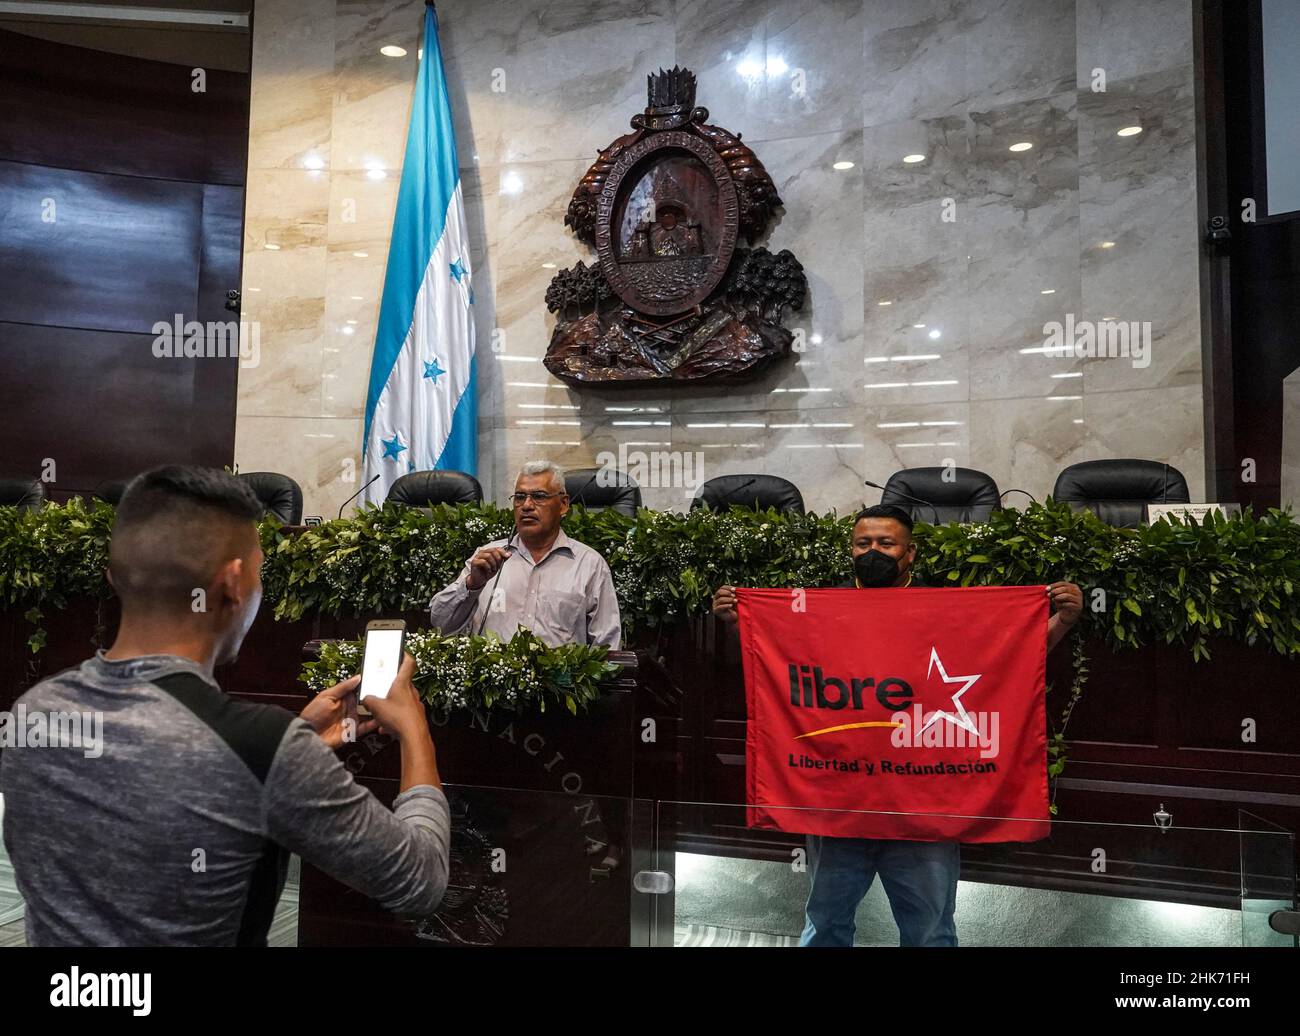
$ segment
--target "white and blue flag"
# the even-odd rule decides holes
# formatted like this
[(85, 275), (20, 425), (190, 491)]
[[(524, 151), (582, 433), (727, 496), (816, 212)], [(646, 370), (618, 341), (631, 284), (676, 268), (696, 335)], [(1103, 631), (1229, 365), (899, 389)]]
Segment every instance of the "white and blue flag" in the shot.
[(423, 54), (420, 62), (388, 258), (366, 403), (363, 450), (364, 481), (381, 476), (364, 494), (365, 502), (383, 502), (392, 483), (411, 471), (447, 469), (476, 474), (477, 455), (474, 303), (468, 238), (451, 111), (433, 7), (428, 5), (425, 16)]

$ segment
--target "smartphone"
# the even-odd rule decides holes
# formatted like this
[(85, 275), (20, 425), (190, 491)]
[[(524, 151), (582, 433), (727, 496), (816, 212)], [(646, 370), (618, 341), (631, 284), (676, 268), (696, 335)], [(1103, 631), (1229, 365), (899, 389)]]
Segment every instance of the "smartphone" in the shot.
[(386, 697), (402, 663), (406, 626), (404, 619), (390, 620), (374, 620), (368, 623), (366, 628), (359, 699), (363, 700), (369, 697)]

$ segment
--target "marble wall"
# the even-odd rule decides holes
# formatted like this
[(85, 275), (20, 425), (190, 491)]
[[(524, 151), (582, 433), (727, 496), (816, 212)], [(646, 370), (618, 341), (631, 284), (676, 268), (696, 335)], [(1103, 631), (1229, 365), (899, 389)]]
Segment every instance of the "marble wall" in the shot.
[[(1197, 500), (1204, 496), (1192, 0), (573, 0), (440, 0), (438, 7), (472, 239), (480, 364), (480, 477), (489, 498), (503, 500), (522, 461), (543, 455), (571, 467), (590, 466), (600, 451), (671, 451), (703, 461), (703, 476), (764, 471), (792, 478), (814, 510), (845, 510), (880, 497), (861, 480), (883, 481), (897, 468), (957, 462), (1043, 498), (1063, 465), (1086, 459), (1138, 455), (1182, 469)], [(418, 0), (259, 0), (255, 16), (244, 278), (245, 318), (259, 322), (261, 364), (240, 374), (236, 459), (242, 470), (283, 470), (303, 483), (307, 513), (332, 514), (356, 488), (368, 370), (414, 76), (423, 4)], [(810, 304), (793, 318), (809, 347), (756, 382), (734, 388), (606, 394), (570, 391), (540, 364), (554, 323), (542, 300), (553, 271), (593, 257), (562, 225), (568, 196), (593, 158), (645, 104), (645, 74), (676, 62), (694, 69), (711, 121), (743, 134), (772, 175), (786, 204), (766, 243), (798, 255), (810, 281)], [(1150, 334), (1149, 360), (1045, 356), (1044, 324), (1072, 321), (1135, 321)], [(684, 508), (690, 486), (647, 486), (648, 506)], [(405, 57), (382, 56), (386, 44), (405, 47)]]

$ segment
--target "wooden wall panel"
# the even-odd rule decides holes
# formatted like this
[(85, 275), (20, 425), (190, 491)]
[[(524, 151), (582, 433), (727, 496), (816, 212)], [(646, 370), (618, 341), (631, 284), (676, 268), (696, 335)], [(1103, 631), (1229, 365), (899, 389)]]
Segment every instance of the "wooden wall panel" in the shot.
[[(0, 377), (7, 392), (0, 414), (0, 475), (36, 478), (46, 457), (57, 461), (57, 479), (46, 491), (56, 501), (168, 461), (219, 466), (233, 462), (238, 358), (156, 358), (152, 349), (157, 321), (238, 321), (238, 315), (225, 309), (226, 291), (239, 287), (250, 82), (248, 74), (205, 69), (203, 91), (193, 90), (192, 67), (60, 44), (0, 29), (0, 285)], [(47, 197), (55, 205), (53, 222), (41, 219)]]
[(84, 169), (125, 175), (238, 185), (245, 183), (249, 75), (205, 68), (204, 92), (194, 92), (191, 65), (151, 61), (47, 41), (8, 31), (0, 31), (0, 157), (42, 166)]
[(213, 410), (223, 416), (233, 398), (236, 359), (160, 360), (152, 355), (153, 336), (27, 325), (0, 324), (0, 341), (7, 405), (0, 407), (0, 460), (7, 475), (38, 478), (43, 458), (55, 458), (58, 480), (46, 489), (58, 500), (78, 491), (84, 495), (106, 479), (127, 477), (156, 464), (178, 462), (219, 466), (229, 461), (233, 436), (233, 409), (228, 423), (214, 419)]
[[(204, 188), (201, 184), (84, 172), (0, 161), (0, 281), (8, 289), (0, 293), (0, 321), (113, 331), (148, 332), (157, 320), (171, 321), (176, 312), (192, 318), (196, 310), (202, 242)], [(43, 202), (53, 204), (54, 223), (42, 220)]]

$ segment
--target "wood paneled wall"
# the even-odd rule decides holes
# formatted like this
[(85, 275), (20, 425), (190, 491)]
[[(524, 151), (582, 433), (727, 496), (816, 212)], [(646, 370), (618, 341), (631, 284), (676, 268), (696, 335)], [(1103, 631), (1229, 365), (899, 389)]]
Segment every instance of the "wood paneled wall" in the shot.
[(0, 364), (5, 398), (0, 409), (0, 476), (37, 479), (47, 458), (56, 464), (56, 481), (46, 486), (49, 497), (61, 499), (164, 462), (228, 465), (233, 457), (238, 358), (160, 358), (154, 355), (155, 323), (238, 321), (224, 306), (226, 291), (239, 287), (250, 82), (248, 74), (204, 68), (200, 84), (192, 66), (131, 58), (0, 30)]

